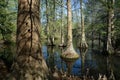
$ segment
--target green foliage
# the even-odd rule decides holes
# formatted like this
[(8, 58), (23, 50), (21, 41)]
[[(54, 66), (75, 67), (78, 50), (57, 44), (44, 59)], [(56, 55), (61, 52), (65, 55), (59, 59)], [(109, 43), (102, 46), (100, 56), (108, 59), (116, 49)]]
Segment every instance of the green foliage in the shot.
[[(0, 17), (0, 32), (2, 35), (4, 40), (6, 41), (10, 41), (12, 37), (12, 35), (15, 31), (16, 29), (15, 27), (16, 21), (13, 19), (17, 17), (15, 17), (16, 15), (14, 11), (13, 13), (10, 9), (9, 11), (10, 7), (10, 4), (13, 0), (10, 2), (5, 0), (1, 0), (3, 1), (0, 1), (0, 7), (1, 5), (0, 12), (1, 12)], [(11, 5), (11, 7), (12, 7), (12, 6)]]

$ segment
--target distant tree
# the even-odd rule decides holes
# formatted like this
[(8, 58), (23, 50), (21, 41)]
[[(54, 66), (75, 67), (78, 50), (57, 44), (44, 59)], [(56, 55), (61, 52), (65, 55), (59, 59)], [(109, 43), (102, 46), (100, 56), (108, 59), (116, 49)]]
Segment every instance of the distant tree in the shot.
[(50, 46), (55, 45), (54, 42), (55, 36), (54, 32), (55, 34), (55, 29), (56, 25), (55, 27), (56, 21), (56, 1), (55, 0), (51, 0), (50, 2), (50, 0), (46, 0), (46, 23), (47, 21), (46, 26), (47, 40), (48, 45), (52, 45)]
[(49, 34), (50, 36), (49, 30), (50, 32), (49, 25), (49, 21), (50, 23), (49, 19), (50, 21), (49, 16), (49, 7), (48, 0), (46, 0), (46, 28), (47, 40), (48, 44), (50, 44), (50, 43)]
[(16, 40), (17, 46), (17, 53), (15, 59), (15, 60), (12, 67), (13, 71), (13, 75), (15, 76), (16, 80), (46, 80), (47, 78), (48, 73), (48, 69), (45, 61), (42, 54), (40, 40), (40, 32), (39, 34), (40, 26), (40, 0), (18, 0), (18, 9), (17, 26), (17, 36)]
[(113, 39), (114, 35), (114, 6), (115, 0), (107, 0), (108, 14), (108, 24), (107, 37), (107, 52), (110, 54), (114, 53), (114, 49), (112, 44), (112, 40), (115, 40)]
[(119, 37), (120, 33), (120, 26), (119, 28), (120, 24), (120, 17), (119, 13), (120, 9), (119, 11), (120, 3), (120, 1), (119, 0), (115, 0), (114, 11), (115, 17), (114, 15), (115, 19), (115, 22), (114, 23), (115, 27), (114, 32), (115, 42), (115, 46), (114, 44), (115, 48), (113, 49), (119, 50), (120, 46), (120, 42), (119, 44), (120, 40), (120, 35)]
[(80, 4), (81, 16), (81, 33), (80, 46), (82, 48), (87, 48), (88, 46), (86, 42), (85, 36), (85, 32), (84, 19), (83, 12), (83, 8), (82, 4), (83, 0), (80, 0)]
[(61, 20), (60, 24), (61, 22), (60, 29), (60, 35), (61, 41), (59, 42), (61, 42), (59, 46), (64, 46), (65, 45), (64, 42), (64, 35), (63, 31), (64, 33), (63, 26), (64, 28), (63, 23), (64, 25), (63, 18), (63, 0), (61, 0), (61, 7), (60, 5), (61, 9), (61, 15), (60, 13)]

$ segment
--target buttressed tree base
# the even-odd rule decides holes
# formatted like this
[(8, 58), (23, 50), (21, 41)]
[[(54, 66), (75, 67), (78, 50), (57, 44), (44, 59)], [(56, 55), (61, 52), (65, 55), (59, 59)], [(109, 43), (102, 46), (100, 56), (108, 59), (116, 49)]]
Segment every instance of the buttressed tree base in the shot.
[(61, 57), (69, 60), (69, 59), (72, 60), (70, 59), (75, 59), (79, 58), (79, 56), (75, 51), (73, 47), (72, 40), (72, 19), (71, 8), (71, 4), (70, 0), (67, 0), (67, 10), (68, 8), (67, 13), (68, 17), (67, 18), (67, 23), (68, 21), (67, 27), (68, 25), (67, 30), (67, 39), (68, 39), (67, 43), (67, 47), (66, 51), (62, 53)]

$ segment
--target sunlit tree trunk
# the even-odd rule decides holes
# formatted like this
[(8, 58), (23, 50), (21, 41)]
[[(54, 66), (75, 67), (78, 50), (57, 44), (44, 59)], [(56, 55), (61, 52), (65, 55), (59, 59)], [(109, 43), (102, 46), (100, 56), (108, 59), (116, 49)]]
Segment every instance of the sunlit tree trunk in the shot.
[(16, 37), (17, 43), (16, 41), (17, 47), (17, 52), (14, 64), (13, 65), (13, 73), (15, 76), (16, 80), (45, 80), (47, 78), (48, 70), (46, 63), (44, 60), (41, 49), (40, 38), (39, 27), (40, 29), (40, 0), (18, 0), (18, 9), (17, 26), (17, 39)]
[(84, 20), (83, 11), (83, 9), (82, 4), (83, 0), (80, 0), (80, 4), (81, 8), (80, 6), (81, 14), (81, 33), (80, 46), (82, 48), (87, 48), (88, 46), (86, 42), (85, 35)]
[(63, 52), (62, 57), (64, 58), (68, 58), (73, 59), (71, 58), (75, 59), (73, 58), (78, 58), (79, 56), (76, 52), (73, 47), (72, 40), (72, 16), (71, 12), (72, 14), (71, 9), (71, 0), (67, 0), (67, 48), (65, 52)]
[(112, 43), (112, 36), (114, 35), (113, 31), (114, 27), (114, 4), (115, 0), (109, 0), (107, 1), (108, 3), (108, 26), (107, 39), (107, 52), (110, 54), (114, 53), (114, 49)]
[(67, 0), (67, 10), (68, 8), (67, 14), (68, 18), (67, 16), (67, 38), (68, 42), (67, 40), (67, 46), (73, 45), (72, 44), (72, 20), (71, 7), (71, 0)]

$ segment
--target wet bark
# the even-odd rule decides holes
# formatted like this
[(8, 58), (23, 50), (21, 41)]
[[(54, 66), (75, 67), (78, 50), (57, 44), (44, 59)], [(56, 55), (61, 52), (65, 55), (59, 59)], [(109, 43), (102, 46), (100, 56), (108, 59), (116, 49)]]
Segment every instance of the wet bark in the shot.
[(17, 53), (15, 59), (15, 60), (12, 67), (13, 71), (13, 75), (14, 75), (16, 80), (43, 80), (47, 78), (48, 73), (48, 69), (45, 61), (42, 54), (40, 40), (40, 35), (39, 31), (40, 25), (40, 16), (39, 18), (40, 12), (40, 0), (18, 0), (18, 10), (17, 27), (17, 38), (16, 36), (17, 51), (16, 51)]

